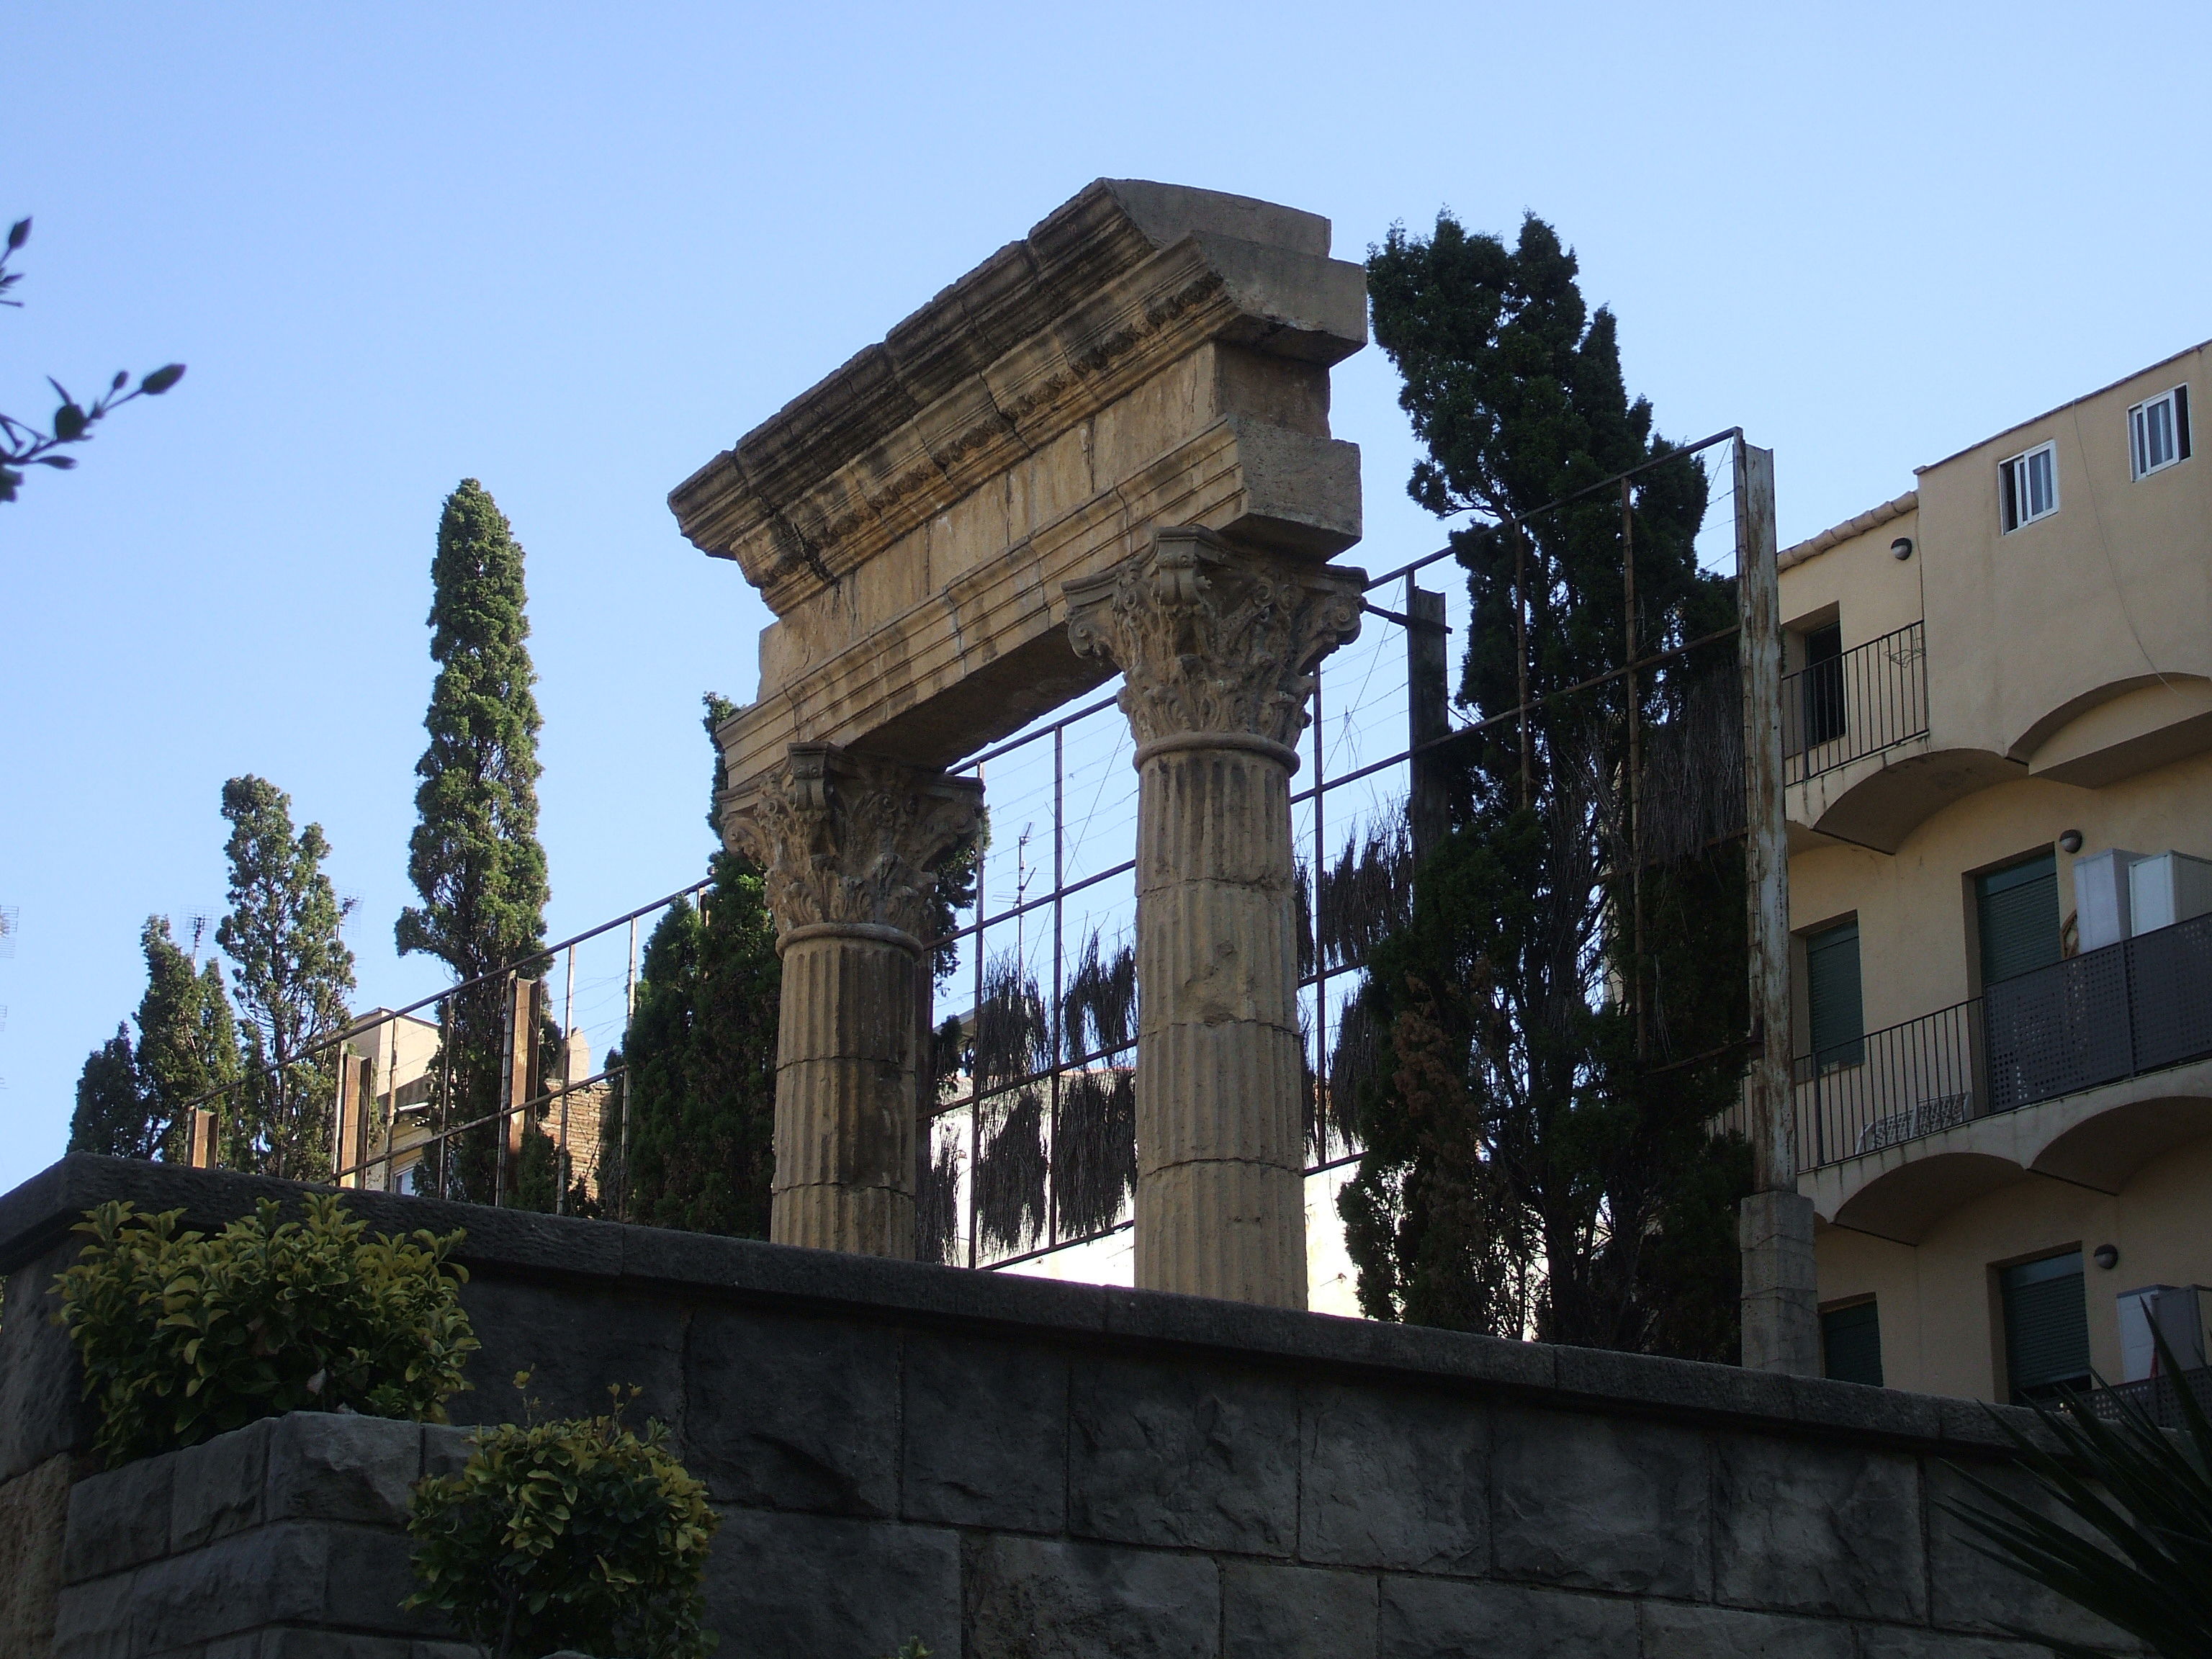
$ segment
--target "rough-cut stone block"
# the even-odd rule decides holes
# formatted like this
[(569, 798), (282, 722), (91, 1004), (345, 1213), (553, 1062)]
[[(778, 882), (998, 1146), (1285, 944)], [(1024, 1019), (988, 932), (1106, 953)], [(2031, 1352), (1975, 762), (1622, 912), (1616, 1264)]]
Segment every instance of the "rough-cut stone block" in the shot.
[(141, 1460), (84, 1479), (66, 1492), (67, 1521), (62, 1554), (63, 1582), (78, 1583), (159, 1559), (169, 1552), (173, 1457), (160, 1456)]
[(416, 1423), (351, 1414), (301, 1412), (275, 1419), (268, 1440), (266, 1520), (320, 1519), (400, 1528), (404, 1525), (411, 1486), (421, 1469), (422, 1431)]
[(1563, 1392), (1606, 1402), (1610, 1407), (1632, 1402), (1692, 1413), (1753, 1413), (1787, 1422), (1795, 1417), (1794, 1378), (1783, 1374), (1748, 1371), (1737, 1367), (1611, 1351), (1562, 1347), (1555, 1350), (1556, 1386)]
[(1382, 1583), (1377, 1659), (1636, 1659), (1638, 1639), (1634, 1601), (1510, 1585), (1392, 1577)]
[(173, 1551), (191, 1551), (241, 1529), (259, 1525), (264, 1518), (267, 1481), (267, 1448), (275, 1428), (274, 1419), (264, 1419), (169, 1455), (174, 1468), (169, 1528)]
[[(296, 1523), (237, 1533), (188, 1554), (175, 1555), (137, 1571), (132, 1585), (134, 1650), (150, 1655), (278, 1623), (319, 1623), (327, 1590), (331, 1539), (328, 1528), (311, 1523)], [(96, 1583), (64, 1591), (64, 1606), (99, 1590)]]
[[(1976, 1552), (1973, 1532), (1949, 1507), (1984, 1507), (1986, 1504), (1956, 1469), (1931, 1462), (1929, 1467), (1929, 1568), (1933, 1589), (1930, 1622), (1939, 1626), (1996, 1633), (2014, 1626), (2041, 1636), (2095, 1646), (2120, 1645), (2122, 1639), (2110, 1626), (2006, 1566)], [(1999, 1466), (1976, 1465), (1973, 1473), (2009, 1495), (2052, 1516), (2064, 1518), (2024, 1474)]]
[(688, 1377), (686, 1461), (718, 1500), (862, 1516), (889, 1516), (896, 1511), (898, 1486), (899, 1335), (893, 1328), (711, 1307), (699, 1311), (692, 1324)]
[(960, 1652), (960, 1564), (957, 1535), (947, 1529), (890, 1522), (867, 1522), (732, 1508), (726, 1510), (712, 1547), (706, 1585), (707, 1625), (719, 1633), (718, 1659), (823, 1659), (826, 1656), (885, 1656), (915, 1636), (933, 1652), (953, 1656)]
[(1075, 1369), (1070, 1442), (1070, 1529), (1080, 1534), (1132, 1542), (1287, 1556), (1294, 1546), (1297, 1509), (1297, 1418), (1296, 1393), (1290, 1385), (1194, 1362), (1079, 1361)]
[(1858, 1659), (2048, 1659), (2048, 1649), (2020, 1642), (1903, 1626), (1871, 1625), (1858, 1627)]
[(63, 1575), (64, 1549), (74, 1458), (59, 1454), (0, 1485), (0, 1659), (43, 1654), (51, 1640)]
[[(55, 1607), (52, 1629), (52, 1659), (133, 1659), (141, 1650), (133, 1645), (132, 1633), (138, 1602), (137, 1583), (143, 1570), (134, 1569), (128, 1572), (62, 1589)], [(29, 1659), (40, 1650), (23, 1642), (9, 1657)], [(23, 1632), (11, 1632), (11, 1640), (21, 1637)]]
[(1068, 1366), (1065, 1357), (1048, 1348), (991, 1342), (973, 1337), (953, 1340), (920, 1335), (908, 1340), (904, 1370), (903, 1488), (901, 1512), (915, 1519), (1028, 1531), (1059, 1532), (1065, 1518)]
[(475, 1430), (457, 1425), (422, 1425), (422, 1472), (424, 1476), (442, 1476), (459, 1472), (473, 1449)]
[(1856, 1659), (1852, 1628), (1845, 1624), (1709, 1607), (1695, 1607), (1655, 1601), (1638, 1603), (1642, 1635), (1641, 1659)]
[[(547, 1280), (535, 1283), (478, 1274), (461, 1294), (482, 1349), (471, 1358), (467, 1375), (474, 1388), (448, 1398), (446, 1407), (454, 1422), (473, 1424), (522, 1420), (525, 1393), (564, 1413), (604, 1411), (610, 1385), (644, 1389), (629, 1414), (640, 1425), (649, 1417), (680, 1427), (682, 1404), (683, 1317), (680, 1309), (659, 1298)], [(517, 1390), (511, 1379), (525, 1370), (532, 1374), (526, 1390)]]
[(1917, 1464), (1911, 1457), (1799, 1440), (1727, 1433), (1717, 1443), (1715, 1599), (1723, 1602), (1784, 1610), (1924, 1622), (1928, 1607)]
[(1215, 1564), (1200, 1556), (993, 1535), (976, 1547), (969, 1568), (970, 1641), (966, 1659), (1213, 1659), (1218, 1651), (1220, 1592)]
[(1858, 1433), (1940, 1441), (1943, 1434), (1943, 1417), (1936, 1401), (1929, 1396), (1810, 1376), (1792, 1376), (1790, 1383), (1796, 1414), (1802, 1421)]
[[(90, 1403), (82, 1399), (81, 1375), (66, 1332), (51, 1320), (59, 1304), (54, 1277), (73, 1260), (83, 1240), (72, 1237), (16, 1268), (6, 1281), (6, 1305), (14, 1311), (0, 1324), (0, 1480), (10, 1480), (60, 1452), (83, 1450), (90, 1446), (94, 1424)], [(32, 1197), (29, 1187), (18, 1190)]]
[(400, 1604), (422, 1585), (411, 1569), (412, 1540), (398, 1529), (332, 1524), (325, 1530), (330, 1550), (328, 1576), (323, 1598), (323, 1621), (337, 1626), (369, 1631), (449, 1637), (460, 1634), (443, 1616), (423, 1610), (403, 1613)]
[[(416, 1642), (407, 1638), (314, 1629), (276, 1628), (218, 1640), (198, 1650), (198, 1659), (419, 1659)], [(459, 1648), (455, 1658), (482, 1659), (481, 1650), (471, 1646)]]
[(1709, 1588), (1710, 1463), (1705, 1435), (1697, 1430), (1589, 1414), (1501, 1409), (1493, 1420), (1492, 1482), (1496, 1571), (1502, 1576), (1586, 1588), (1704, 1601)]
[(1375, 1650), (1379, 1585), (1374, 1577), (1342, 1571), (1231, 1561), (1222, 1565), (1224, 1659), (1372, 1659)]
[(1487, 1524), (1484, 1456), (1488, 1437), (1484, 1408), (1474, 1397), (1334, 1386), (1308, 1389), (1302, 1400), (1303, 1460), (1297, 1555), (1304, 1560), (1448, 1574), (1480, 1574), (1486, 1570)]

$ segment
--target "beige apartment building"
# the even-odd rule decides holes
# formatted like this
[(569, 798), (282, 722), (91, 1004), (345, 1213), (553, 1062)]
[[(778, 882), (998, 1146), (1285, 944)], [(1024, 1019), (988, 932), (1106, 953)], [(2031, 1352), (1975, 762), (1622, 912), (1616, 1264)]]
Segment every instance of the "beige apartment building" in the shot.
[(2212, 1285), (2212, 468), (2191, 453), (2191, 402), (2212, 367), (2211, 344), (2192, 349), (1918, 471), (1917, 489), (1783, 553), (1780, 586), (1788, 634), (1784, 700), (1800, 1187), (1817, 1205), (1819, 1292), (1830, 1375), (1994, 1401), (2152, 1375), (2152, 1321), (2201, 1369)]

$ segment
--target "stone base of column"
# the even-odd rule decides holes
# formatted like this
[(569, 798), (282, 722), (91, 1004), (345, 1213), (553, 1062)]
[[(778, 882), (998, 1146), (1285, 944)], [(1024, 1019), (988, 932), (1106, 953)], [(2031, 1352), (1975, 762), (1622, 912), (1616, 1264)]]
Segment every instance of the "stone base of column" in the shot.
[(1308, 1305), (1303, 1172), (1277, 1165), (1224, 1160), (1180, 1164), (1139, 1176), (1136, 1197), (1135, 1284), (1140, 1287), (1303, 1310)]
[(915, 1254), (916, 945), (890, 928), (807, 927), (787, 940), (783, 952), (770, 1237), (775, 1243), (911, 1260)]
[(1744, 1199), (1740, 1211), (1739, 1232), (1742, 1266), (1741, 1314), (1742, 1365), (1747, 1369), (1809, 1376), (1820, 1374), (1821, 1358), (1814, 1239), (1814, 1207), (1810, 1199), (1792, 1192), (1760, 1192)]

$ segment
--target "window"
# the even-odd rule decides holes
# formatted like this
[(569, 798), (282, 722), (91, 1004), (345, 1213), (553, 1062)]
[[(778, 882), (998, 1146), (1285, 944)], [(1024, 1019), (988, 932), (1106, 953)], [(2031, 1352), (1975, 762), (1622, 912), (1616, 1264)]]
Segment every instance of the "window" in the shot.
[(1802, 636), (1806, 665), (1801, 682), (1804, 749), (1836, 740), (1845, 734), (1843, 652), (1839, 623), (1808, 630)]
[(2130, 408), (2128, 413), (2132, 477), (2139, 480), (2191, 456), (2191, 441), (2187, 386), (2183, 385)]
[(2008, 1374), (2014, 1404), (2054, 1397), (2064, 1389), (2086, 1389), (2091, 1382), (2081, 1254), (2078, 1247), (2063, 1254), (2002, 1269), (1999, 1276), (2004, 1321)]
[(1838, 1066), (1860, 1064), (1863, 1057), (1863, 1027), (1858, 922), (1854, 919), (1806, 936), (1805, 950), (1811, 1045), (1816, 1069), (1824, 1072)]
[(1883, 1379), (1877, 1304), (1871, 1299), (1821, 1313), (1825, 1376), (1830, 1379), (1881, 1387)]
[(2059, 962), (2062, 948), (2054, 853), (2045, 852), (2021, 862), (1975, 878), (1982, 979), (1984, 987)]
[(2002, 530), (2008, 533), (2057, 512), (2059, 502), (2054, 443), (2047, 443), (2000, 463), (2000, 473)]

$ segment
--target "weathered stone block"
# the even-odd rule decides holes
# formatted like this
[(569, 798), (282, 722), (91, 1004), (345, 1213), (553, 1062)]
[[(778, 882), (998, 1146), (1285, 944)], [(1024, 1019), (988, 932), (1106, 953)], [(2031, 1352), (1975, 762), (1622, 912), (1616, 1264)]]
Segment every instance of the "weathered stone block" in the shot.
[(919, 1637), (933, 1652), (951, 1656), (960, 1653), (960, 1564), (957, 1535), (948, 1529), (730, 1509), (714, 1541), (706, 1583), (708, 1626), (718, 1632), (720, 1659), (820, 1659), (825, 1656), (886, 1656), (909, 1638)]
[[(294, 1523), (237, 1533), (188, 1554), (173, 1556), (137, 1571), (130, 1592), (134, 1608), (131, 1641), (134, 1652), (150, 1655), (279, 1623), (321, 1623), (329, 1583), (330, 1529), (314, 1523)], [(106, 1580), (64, 1590), (64, 1607), (99, 1595)]]
[(1433, 1579), (1389, 1577), (1382, 1583), (1377, 1659), (1636, 1659), (1638, 1640), (1634, 1601), (1519, 1586)]
[(63, 1574), (68, 1507), (76, 1458), (59, 1453), (0, 1485), (0, 1659), (30, 1659), (46, 1653), (52, 1638)]
[(458, 1425), (422, 1425), (422, 1474), (425, 1476), (442, 1476), (459, 1472), (474, 1448), (474, 1430)]
[(319, 1519), (404, 1528), (412, 1485), (421, 1471), (422, 1430), (416, 1423), (346, 1413), (301, 1412), (278, 1418), (270, 1425), (267, 1449), (266, 1520)]
[(2048, 1649), (2018, 1642), (1903, 1626), (1869, 1625), (1858, 1627), (1858, 1659), (2047, 1659)]
[(1925, 1622), (1928, 1605), (1917, 1463), (1909, 1456), (1800, 1440), (1729, 1433), (1717, 1445), (1715, 1598), (1723, 1602), (1784, 1610)]
[(81, 1375), (67, 1334), (50, 1317), (60, 1306), (54, 1277), (74, 1260), (83, 1241), (74, 1236), (11, 1273), (6, 1282), (6, 1306), (14, 1310), (0, 1326), (0, 1480), (13, 1479), (59, 1452), (85, 1449), (90, 1445), (94, 1424), (91, 1405), (82, 1397)]
[(969, 1568), (970, 1641), (966, 1659), (1212, 1659), (1218, 1650), (1221, 1595), (1215, 1564), (1201, 1557), (1051, 1540), (991, 1536), (976, 1547)]
[(1482, 1574), (1487, 1565), (1487, 1507), (1483, 1463), (1489, 1435), (1484, 1407), (1473, 1398), (1348, 1387), (1310, 1388), (1303, 1395), (1303, 1457), (1297, 1554), (1306, 1561), (1450, 1574)]
[(1378, 1604), (1378, 1581), (1371, 1577), (1341, 1571), (1231, 1561), (1222, 1565), (1224, 1659), (1371, 1659), (1375, 1652)]
[[(2041, 1636), (2094, 1646), (2120, 1646), (2124, 1639), (2107, 1624), (2008, 1568), (1978, 1553), (1972, 1544), (1976, 1535), (1948, 1506), (1980, 1507), (1985, 1503), (1955, 1468), (1933, 1462), (1929, 1466), (1929, 1569), (1933, 1589), (1931, 1623), (1940, 1626), (1996, 1633), (2014, 1626)], [(2003, 1492), (2053, 1516), (2062, 1516), (2023, 1473), (1994, 1465), (1977, 1465), (1975, 1473)]]
[(1501, 1409), (1493, 1421), (1494, 1559), (1499, 1575), (1579, 1587), (1705, 1601), (1710, 1586), (1710, 1464), (1705, 1437), (1696, 1430), (1583, 1413)]
[[(483, 1348), (471, 1359), (467, 1376), (474, 1386), (445, 1402), (450, 1417), (459, 1424), (495, 1423), (523, 1419), (525, 1394), (578, 1412), (603, 1409), (611, 1383), (644, 1389), (630, 1413), (635, 1421), (657, 1418), (681, 1431), (683, 1319), (680, 1309), (657, 1298), (547, 1280), (534, 1282), (479, 1274), (463, 1290), (462, 1299)], [(525, 1370), (532, 1374), (526, 1391), (515, 1389), (511, 1379)]]
[(688, 1376), (686, 1462), (719, 1501), (865, 1516), (888, 1516), (896, 1512), (898, 1494), (899, 1335), (894, 1328), (742, 1310), (707, 1308), (694, 1316)]
[(117, 1469), (91, 1475), (65, 1491), (66, 1525), (62, 1552), (63, 1583), (81, 1583), (160, 1559), (169, 1551), (174, 1459), (161, 1455), (128, 1463)]
[(1042, 1347), (996, 1343), (973, 1337), (954, 1340), (918, 1335), (908, 1340), (905, 1355), (902, 1511), (908, 1518), (1029, 1531), (1059, 1532), (1066, 1514), (1068, 1365), (1064, 1356)]
[(1853, 1632), (1849, 1625), (1759, 1613), (1650, 1601), (1638, 1603), (1642, 1637), (1641, 1659), (1855, 1659)]
[(168, 1455), (174, 1472), (169, 1525), (171, 1549), (179, 1552), (197, 1549), (216, 1539), (261, 1523), (265, 1515), (268, 1445), (274, 1431), (274, 1419), (264, 1419)]
[[(52, 1616), (52, 1659), (133, 1659), (141, 1650), (133, 1646), (132, 1634), (137, 1604), (137, 1583), (142, 1569), (134, 1569), (120, 1574), (61, 1589)], [(28, 1659), (42, 1652), (18, 1629), (9, 1633), (10, 1659)]]
[(1295, 1544), (1298, 1447), (1297, 1397), (1292, 1386), (1194, 1361), (1085, 1360), (1074, 1369), (1070, 1444), (1070, 1530), (1115, 1540), (1287, 1556)]

